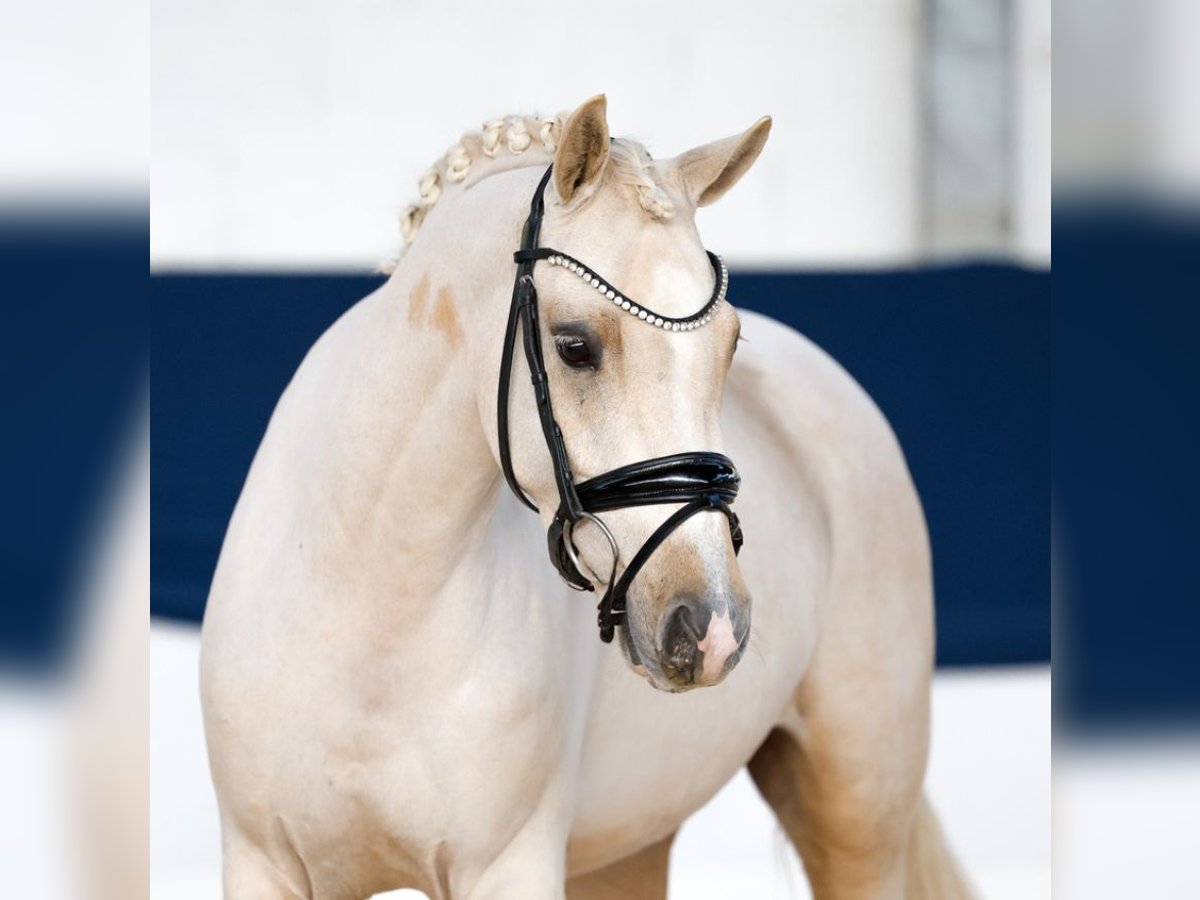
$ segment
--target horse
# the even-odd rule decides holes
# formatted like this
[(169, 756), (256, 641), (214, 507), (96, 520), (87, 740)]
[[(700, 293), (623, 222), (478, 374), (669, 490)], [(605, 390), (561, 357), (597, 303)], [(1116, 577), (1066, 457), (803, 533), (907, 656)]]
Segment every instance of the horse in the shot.
[[(408, 886), (437, 899), (666, 897), (670, 842), (681, 824), (745, 766), (797, 851), (818, 898), (966, 898), (969, 890), (924, 794), (933, 645), (931, 563), (923, 512), (899, 445), (883, 415), (844, 369), (802, 336), (777, 322), (719, 302), (701, 327), (685, 328), (721, 276), (701, 246), (694, 213), (729, 191), (760, 155), (772, 123), (764, 117), (743, 133), (660, 161), (631, 139), (611, 139), (603, 94), (565, 115), (504, 117), (465, 135), (420, 181), (421, 200), (402, 217), (406, 247), (383, 285), (349, 309), (311, 348), (275, 407), (229, 523), (204, 614), (200, 676), (207, 745), (221, 821), (225, 897), (350, 899)], [(728, 452), (741, 476), (736, 505), (746, 545), (736, 554), (734, 524), (715, 504), (672, 528), (629, 584), (615, 645), (597, 638), (593, 595), (573, 593), (544, 558), (565, 491), (529, 377), (538, 366), (573, 483), (639, 460), (699, 450)], [(575, 518), (565, 541), (585, 586), (605, 593), (664, 519), (663, 500)], [(540, 328), (511, 366), (512, 394), (498, 390), (518, 242), (534, 191), (545, 190), (543, 242), (587, 261), (587, 277), (572, 265), (541, 264), (517, 290), (537, 288)], [(524, 501), (503, 486), (501, 443)], [(621, 297), (643, 300), (650, 318), (630, 313)]]

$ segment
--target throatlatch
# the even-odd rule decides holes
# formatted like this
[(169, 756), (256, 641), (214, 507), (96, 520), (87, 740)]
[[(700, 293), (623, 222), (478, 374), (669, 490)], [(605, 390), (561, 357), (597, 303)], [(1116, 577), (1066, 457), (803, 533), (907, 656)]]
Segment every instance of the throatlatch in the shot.
[[(727, 517), (735, 553), (740, 551), (744, 539), (739, 522), (732, 508), (741, 480), (731, 460), (723, 454), (705, 451), (676, 454), (632, 463), (576, 485), (564, 439), (554, 415), (541, 343), (537, 295), (533, 274), (536, 261), (546, 260), (578, 275), (607, 301), (652, 326), (671, 331), (689, 331), (706, 325), (725, 298), (729, 274), (720, 258), (709, 252), (715, 278), (712, 296), (700, 311), (683, 319), (657, 315), (619, 292), (587, 266), (559, 251), (537, 246), (544, 209), (544, 194), (553, 166), (547, 169), (534, 193), (519, 248), (513, 255), (517, 267), (500, 368), (498, 395), (498, 441), (502, 470), (509, 486), (522, 503), (536, 512), (538, 508), (520, 486), (514, 474), (510, 451), (508, 399), (519, 325), (542, 430), (551, 457), (560, 504), (547, 534), (550, 559), (563, 579), (574, 589), (593, 592), (597, 586), (582, 572), (571, 530), (582, 520), (593, 522), (608, 539), (613, 559), (605, 591), (597, 606), (601, 640), (611, 643), (617, 626), (625, 622), (626, 594), (641, 568), (674, 530), (699, 512), (718, 511)], [(636, 506), (683, 504), (650, 535), (617, 579), (620, 547), (598, 513)]]

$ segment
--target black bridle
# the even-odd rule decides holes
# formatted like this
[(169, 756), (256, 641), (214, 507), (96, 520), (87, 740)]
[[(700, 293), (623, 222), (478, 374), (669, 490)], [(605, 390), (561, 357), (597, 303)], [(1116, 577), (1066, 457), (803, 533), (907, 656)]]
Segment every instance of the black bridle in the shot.
[[(547, 169), (534, 193), (519, 249), (514, 255), (517, 268), (500, 369), (498, 395), (498, 441), (501, 465), (506, 481), (518, 499), (536, 513), (537, 507), (516, 481), (511, 458), (508, 421), (509, 389), (519, 323), (540, 421), (551, 457), (560, 504), (547, 535), (551, 561), (564, 580), (576, 590), (595, 591), (595, 585), (582, 572), (571, 531), (581, 519), (595, 523), (607, 539), (614, 559), (606, 590), (597, 607), (601, 640), (611, 642), (617, 625), (624, 624), (627, 592), (640, 569), (670, 534), (692, 516), (712, 509), (727, 516), (735, 554), (744, 542), (738, 518), (730, 507), (738, 492), (740, 478), (731, 460), (720, 453), (701, 451), (677, 454), (631, 463), (576, 485), (562, 432), (554, 418), (540, 335), (537, 294), (532, 274), (537, 261), (544, 260), (575, 273), (613, 304), (655, 327), (673, 331), (690, 331), (707, 323), (726, 295), (727, 273), (721, 259), (709, 253), (716, 281), (710, 301), (697, 313), (682, 319), (658, 315), (632, 302), (580, 262), (559, 251), (537, 246), (544, 209), (544, 195), (553, 167)], [(654, 531), (616, 580), (619, 556), (617, 541), (597, 514), (638, 505), (683, 504)]]

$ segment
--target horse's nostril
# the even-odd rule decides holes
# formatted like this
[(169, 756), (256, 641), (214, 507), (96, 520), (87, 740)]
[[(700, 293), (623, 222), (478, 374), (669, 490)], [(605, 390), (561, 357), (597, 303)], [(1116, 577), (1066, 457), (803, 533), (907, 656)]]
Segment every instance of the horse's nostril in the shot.
[(662, 648), (663, 662), (678, 673), (686, 676), (690, 679), (696, 656), (699, 637), (693, 613), (690, 607), (686, 604), (678, 607), (671, 613), (664, 631)]

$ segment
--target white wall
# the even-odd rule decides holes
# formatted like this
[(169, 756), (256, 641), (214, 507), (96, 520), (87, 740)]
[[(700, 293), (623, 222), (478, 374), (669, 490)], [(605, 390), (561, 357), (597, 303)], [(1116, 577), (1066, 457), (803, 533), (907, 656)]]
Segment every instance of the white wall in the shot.
[(464, 131), (499, 113), (559, 111), (601, 91), (608, 93), (612, 131), (642, 138), (660, 156), (742, 130), (765, 112), (776, 116), (768, 150), (751, 176), (701, 221), (707, 242), (735, 262), (823, 266), (909, 262), (919, 256), (919, 5), (917, 0), (825, 0), (792, 5), (765, 0), (655, 4), (616, 0), (603, 4), (514, 0), (505, 3), (257, 0), (199, 3), (182, 0), (156, 0), (153, 23), (152, 263), (156, 266), (370, 266), (394, 251), (399, 239), (395, 214), (415, 197), (415, 179)]
[(149, 162), (149, 0), (110, 0), (102, 4), (81, 0), (59, 0), (52, 4), (0, 2), (0, 208), (32, 202), (101, 200), (145, 203)]
[(1015, 0), (1013, 61), (1013, 132), (1011, 138), (1014, 156), (1012, 234), (1012, 247), (1017, 256), (1029, 264), (1049, 266), (1051, 247), (1052, 112), (1051, 107), (1052, 57), (1051, 48), (1051, 10), (1049, 0)]
[(922, 58), (925, 117), (923, 136), (926, 192), (927, 249), (935, 256), (995, 255), (1007, 250), (1012, 193), (1011, 174), (1012, 148), (1008, 137), (1013, 126), (1010, 112), (1012, 59), (1009, 26), (1012, 3), (993, 0), (927, 0), (926, 46)]
[(970, 253), (1049, 262), (1049, 0), (811, 0), (807, 2), (695, 0), (685, 6), (614, 0), (600, 6), (575, 0), (441, 3), (391, 0), (247, 0), (203, 3), (155, 0), (153, 24), (152, 264), (156, 267), (370, 267), (393, 253), (399, 241), (395, 214), (415, 198), (415, 179), (463, 132), (498, 114), (560, 111), (601, 90), (609, 95), (613, 133), (639, 136), (660, 156), (740, 130), (766, 112), (777, 122), (768, 149), (750, 177), (715, 210), (701, 212), (705, 239), (736, 264), (818, 267), (898, 265)]

